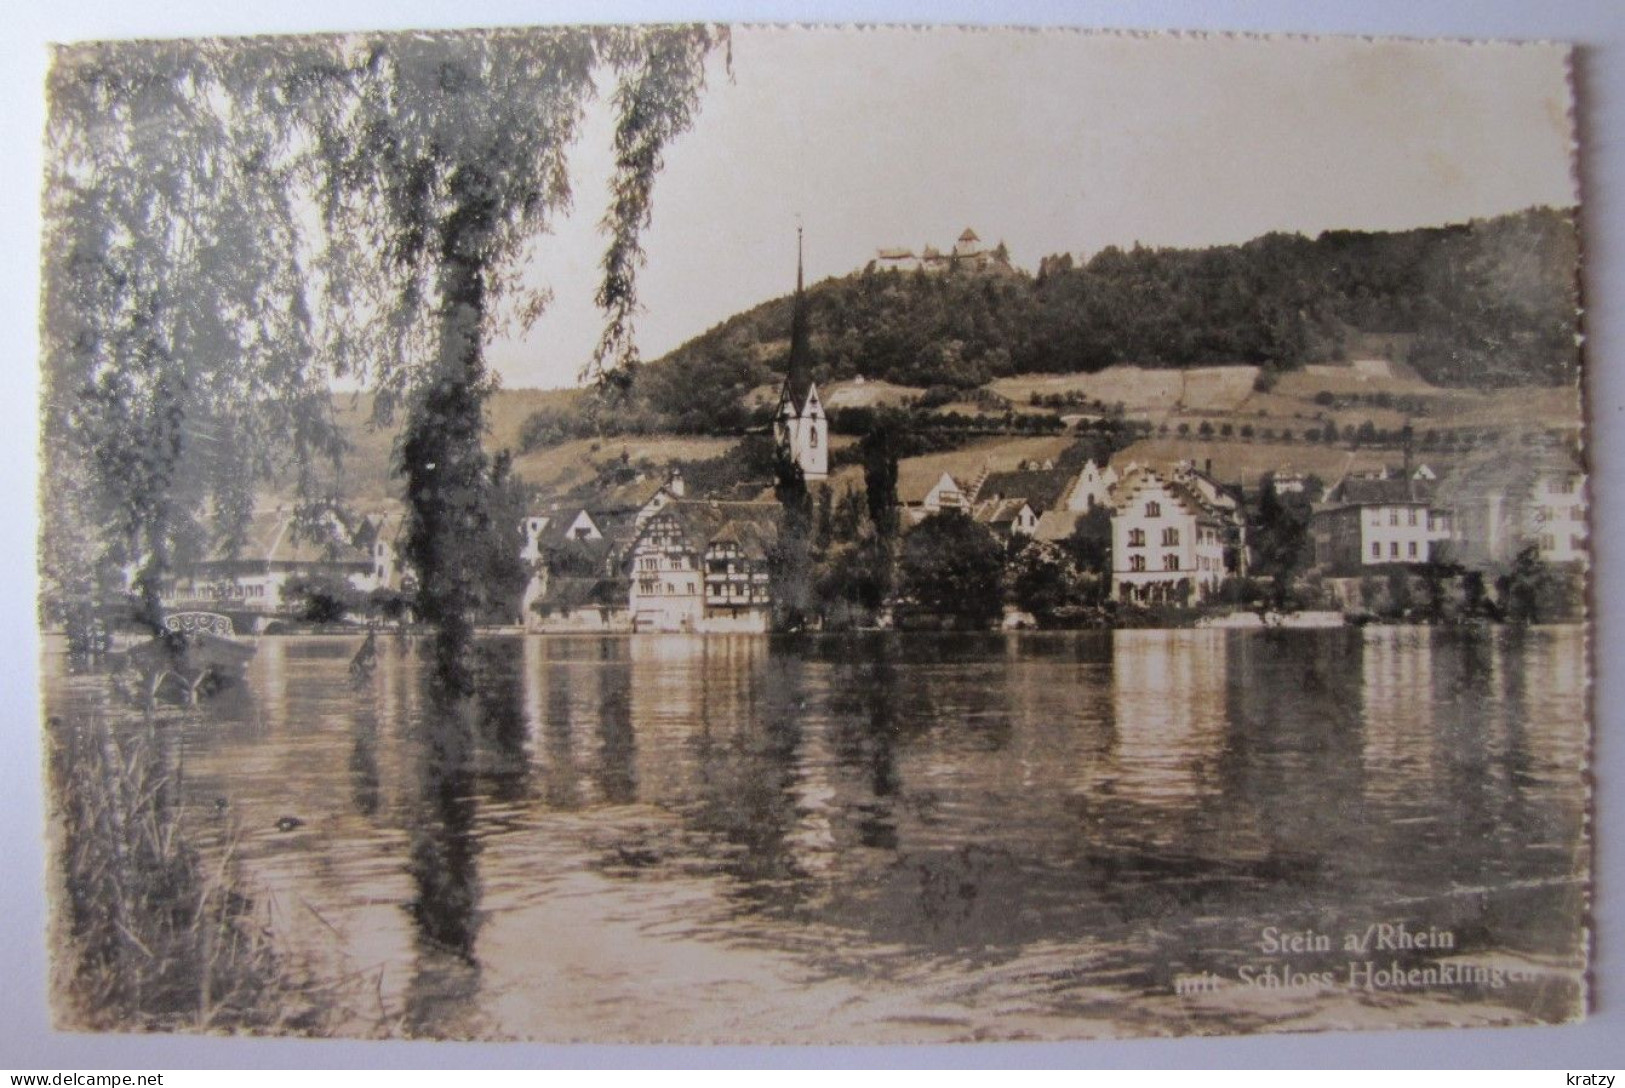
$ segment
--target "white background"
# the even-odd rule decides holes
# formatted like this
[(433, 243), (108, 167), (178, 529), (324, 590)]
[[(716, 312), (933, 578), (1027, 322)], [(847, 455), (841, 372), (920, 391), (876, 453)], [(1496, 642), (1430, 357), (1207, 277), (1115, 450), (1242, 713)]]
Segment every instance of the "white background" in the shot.
[[(0, 21), (0, 172), (0, 308), (0, 432), (10, 437), (0, 458), (0, 554), (12, 576), (0, 586), (0, 834), (0, 1069), (342, 1066), (722, 1065), (1093, 1066), (1520, 1066), (1576, 1069), (1618, 1067), (1625, 1052), (1625, 932), (1619, 905), (1625, 825), (1625, 759), (1616, 733), (1625, 703), (1625, 672), (1614, 672), (1625, 592), (1615, 581), (1624, 525), (1625, 440), (1612, 427), (1625, 417), (1625, 374), (1618, 359), (1625, 340), (1625, 149), (1620, 144), (1625, 97), (1625, 5), (1618, 0), (1339, 0), (1335, 2), (1156, 0), (1068, 3), (1015, 0), (1002, 4), (871, 0), (745, 3), (710, 0), (560, 4), (496, 0), (388, 3), (383, 0), (284, 0), (275, 4), (229, 5), (218, 0), (14, 1)], [(696, 18), (724, 21), (941, 22), (1567, 40), (1582, 46), (1578, 74), (1591, 456), (1595, 470), (1597, 800), (1595, 1015), (1583, 1025), (1551, 1029), (1376, 1033), (965, 1047), (839, 1048), (568, 1047), (65, 1035), (50, 1032), (45, 1012), (43, 799), (35, 684), (34, 565), (36, 458), (38, 213), (46, 42), (96, 38)]]

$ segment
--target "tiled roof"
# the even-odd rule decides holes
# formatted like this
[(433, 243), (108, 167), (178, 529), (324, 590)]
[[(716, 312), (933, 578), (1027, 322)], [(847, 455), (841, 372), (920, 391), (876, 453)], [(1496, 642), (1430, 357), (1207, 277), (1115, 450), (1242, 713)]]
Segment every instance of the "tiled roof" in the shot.
[(336, 562), (366, 564), (371, 562), (370, 552), (352, 543), (348, 529), (335, 516), (315, 527), (297, 526), (291, 510), (258, 511), (251, 517), (242, 546), (233, 553), (227, 545), (221, 545), (209, 557), (208, 562), (256, 562), (307, 565)]
[(1048, 469), (995, 472), (988, 474), (978, 492), (978, 499), (1001, 498), (1019, 498), (1028, 502), (1036, 512), (1047, 510), (1059, 505), (1076, 478), (1076, 473), (1063, 469)]
[(989, 526), (999, 526), (1014, 522), (1023, 507), (1028, 505), (1027, 501), (1020, 497), (985, 500), (977, 504), (972, 512), (973, 519)]
[(1401, 477), (1379, 479), (1356, 477), (1347, 477), (1336, 485), (1327, 495), (1327, 503), (1331, 505), (1367, 505), (1411, 503), (1424, 503), (1429, 501), (1431, 486), (1427, 481), (1411, 481)]
[[(946, 473), (940, 465), (923, 464), (906, 460), (899, 463), (897, 489), (899, 502), (914, 504), (922, 502), (929, 492), (933, 490)], [(963, 493), (965, 484), (953, 477), (955, 486)]]
[(776, 541), (781, 507), (775, 502), (731, 502), (704, 500), (677, 500), (668, 505), (649, 524), (669, 517), (678, 524), (688, 547), (701, 552), (713, 543), (736, 543), (750, 558), (765, 559)]
[(1075, 530), (1079, 521), (1086, 515), (1082, 512), (1073, 511), (1062, 508), (1045, 511), (1039, 516), (1034, 532), (1035, 538), (1045, 541), (1061, 541), (1069, 538)]

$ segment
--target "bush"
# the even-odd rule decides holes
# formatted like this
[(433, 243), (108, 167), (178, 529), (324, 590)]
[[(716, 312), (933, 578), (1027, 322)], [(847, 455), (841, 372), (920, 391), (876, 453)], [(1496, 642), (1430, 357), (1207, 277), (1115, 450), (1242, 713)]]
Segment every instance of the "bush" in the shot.
[(282, 600), (304, 621), (319, 624), (341, 622), (349, 612), (359, 609), (362, 605), (361, 596), (346, 579), (317, 574), (296, 576), (284, 584), (281, 592)]
[(1003, 613), (1001, 586), (1003, 548), (993, 535), (966, 515), (956, 511), (942, 511), (926, 518), (905, 536), (899, 564), (900, 595), (928, 614), (948, 618), (960, 625), (976, 628), (988, 627)]

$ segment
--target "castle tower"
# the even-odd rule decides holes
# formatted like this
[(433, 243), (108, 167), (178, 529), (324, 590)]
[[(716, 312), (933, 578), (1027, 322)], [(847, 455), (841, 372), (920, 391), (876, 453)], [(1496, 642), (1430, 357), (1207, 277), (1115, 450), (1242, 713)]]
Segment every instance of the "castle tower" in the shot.
[(807, 481), (825, 480), (828, 475), (828, 423), (811, 372), (808, 320), (803, 281), (801, 232), (798, 227), (798, 250), (797, 277), (792, 320), (790, 355), (775, 423), (775, 439), (800, 466)]

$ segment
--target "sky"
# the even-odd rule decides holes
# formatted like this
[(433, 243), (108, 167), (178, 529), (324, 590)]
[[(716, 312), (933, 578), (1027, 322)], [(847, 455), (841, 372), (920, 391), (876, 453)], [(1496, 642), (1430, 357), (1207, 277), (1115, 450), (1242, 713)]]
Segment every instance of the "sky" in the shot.
[[(655, 358), (733, 314), (793, 289), (797, 224), (804, 227), (808, 281), (860, 269), (882, 246), (948, 247), (968, 225), (989, 245), (1005, 241), (1016, 264), (1032, 270), (1047, 253), (1091, 254), (1108, 245), (1188, 246), (1239, 242), (1274, 230), (1403, 229), (1576, 201), (1571, 168), (1567, 49), (1559, 46), (1356, 39), (885, 28), (734, 28), (731, 71), (715, 56), (696, 125), (670, 148), (656, 187), (637, 331), (643, 357)], [(591, 301), (603, 241), (596, 231), (606, 194), (610, 139), (608, 111), (597, 109), (576, 148), (575, 214), (541, 242), (529, 276), (554, 292), (552, 309), (528, 334), (492, 344), (490, 360), (509, 388), (572, 385), (596, 342), (601, 320)]]

